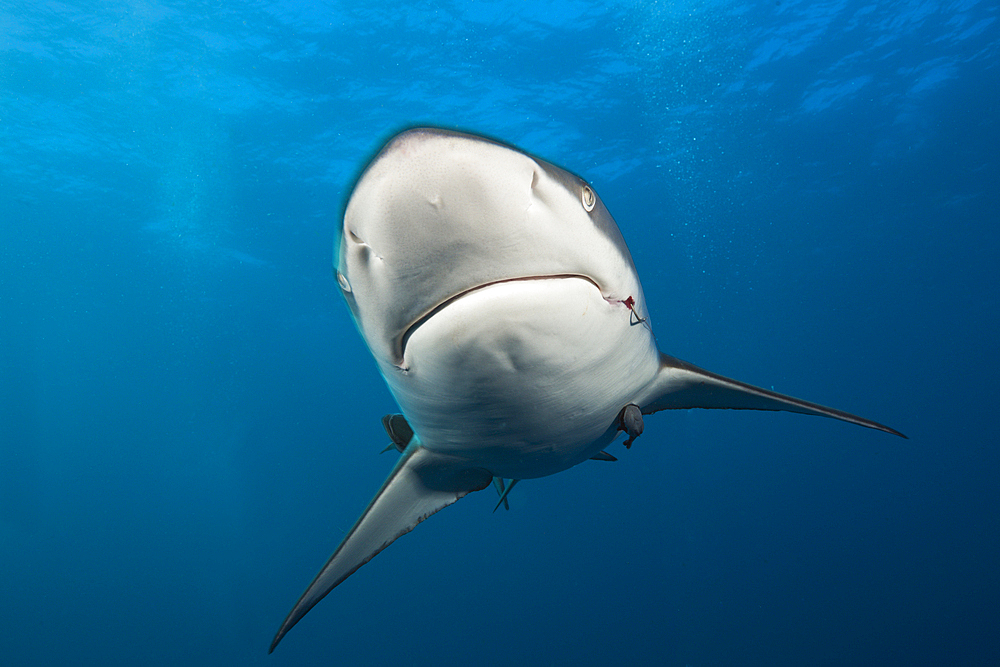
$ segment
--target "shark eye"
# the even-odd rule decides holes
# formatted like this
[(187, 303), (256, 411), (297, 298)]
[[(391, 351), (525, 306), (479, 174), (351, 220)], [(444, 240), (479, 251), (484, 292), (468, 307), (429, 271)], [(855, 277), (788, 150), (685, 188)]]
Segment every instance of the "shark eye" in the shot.
[(583, 206), (587, 212), (591, 212), (594, 208), (596, 203), (596, 196), (592, 188), (588, 185), (584, 185), (581, 194), (581, 198)]

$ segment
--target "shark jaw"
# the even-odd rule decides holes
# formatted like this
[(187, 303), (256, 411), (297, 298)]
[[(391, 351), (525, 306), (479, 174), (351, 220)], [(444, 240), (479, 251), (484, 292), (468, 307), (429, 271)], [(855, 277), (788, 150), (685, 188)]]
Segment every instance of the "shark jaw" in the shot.
[[(427, 313), (416, 320), (405, 330), (400, 338), (399, 348), (401, 357), (405, 358), (406, 344), (412, 334), (427, 321), (460, 299), (479, 291), (494, 286), (512, 282), (540, 280), (571, 279), (577, 279), (589, 281), (598, 289), (601, 289), (592, 279), (583, 275), (566, 274), (558, 275), (525, 276), (498, 280), (469, 288), (454, 295), (437, 305)], [(400, 364), (400, 368), (405, 371), (409, 368), (404, 364)]]
[(625, 302), (606, 299), (593, 281), (584, 277), (562, 276), (497, 282), (462, 294), (412, 329), (406, 343), (402, 366), (382, 367), (387, 383), (424, 446), (492, 470), (494, 476), (517, 479), (542, 477), (563, 470), (591, 458), (611, 441), (617, 432), (615, 421), (624, 404), (630, 404), (659, 371), (659, 357), (649, 330), (638, 323)]

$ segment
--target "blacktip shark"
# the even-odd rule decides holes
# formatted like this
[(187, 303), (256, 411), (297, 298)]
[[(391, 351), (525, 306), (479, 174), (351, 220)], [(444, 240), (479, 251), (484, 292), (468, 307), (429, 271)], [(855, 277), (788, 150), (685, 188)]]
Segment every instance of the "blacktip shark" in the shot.
[(403, 414), (385, 416), (383, 426), (401, 457), (366, 509), (287, 616), (269, 648), (272, 652), (284, 636), (316, 603), (368, 561), (423, 520), (471, 492), (496, 484), (503, 505), (516, 481), (552, 475), (590, 459), (616, 460), (603, 450), (624, 430), (628, 447), (643, 431), (643, 416), (667, 409), (711, 408), (785, 411), (824, 416), (905, 437), (899, 432), (871, 420), (733, 380), (659, 352), (635, 267), (619, 228), (595, 191), (579, 176), (486, 137), (420, 127), (392, 138), (362, 173), (347, 203), (337, 248), (336, 279), (356, 323)]

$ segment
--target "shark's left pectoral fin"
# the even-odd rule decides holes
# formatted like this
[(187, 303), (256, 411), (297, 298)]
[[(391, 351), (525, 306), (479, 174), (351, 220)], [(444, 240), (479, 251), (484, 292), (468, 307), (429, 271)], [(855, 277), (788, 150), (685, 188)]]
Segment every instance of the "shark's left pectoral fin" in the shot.
[(828, 417), (889, 433), (906, 438), (902, 433), (879, 423), (842, 411), (792, 397), (735, 380), (707, 371), (687, 362), (665, 355), (661, 355), (661, 366), (658, 374), (648, 389), (641, 405), (643, 414), (647, 414), (666, 409), (711, 408), (787, 411)]
[(272, 642), (269, 652), (273, 651), (283, 637), (316, 603), (368, 561), (423, 520), (471, 492), (484, 488), (490, 484), (493, 475), (481, 468), (470, 468), (459, 460), (427, 450), (413, 440), (406, 448), (393, 470), (359, 519), (289, 613)]

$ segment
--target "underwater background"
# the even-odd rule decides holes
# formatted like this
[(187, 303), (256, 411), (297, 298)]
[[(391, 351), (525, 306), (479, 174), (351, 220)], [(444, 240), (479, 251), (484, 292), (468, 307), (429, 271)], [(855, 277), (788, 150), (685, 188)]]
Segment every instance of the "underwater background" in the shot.
[[(1000, 8), (993, 2), (830, 0), (627, 2), (238, 2), (13, 0), (0, 7), (0, 620), (3, 665), (984, 665), (1000, 663), (1000, 334)], [(331, 267), (333, 238), (353, 178), (389, 136), (417, 124), (486, 133), (579, 174), (595, 185), (631, 246), (661, 350), (723, 374), (876, 419), (908, 434), (909, 441), (829, 420), (782, 413), (683, 411), (654, 414), (632, 450), (611, 446), (618, 463), (588, 462), (556, 476), (522, 482), (499, 513), (493, 490), (470, 495), (399, 540), (321, 602), (268, 657), (266, 649), (284, 616), (379, 487), (395, 460), (378, 419), (396, 409), (336, 289)]]

